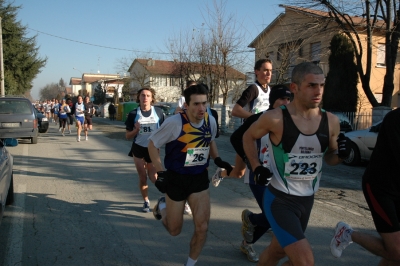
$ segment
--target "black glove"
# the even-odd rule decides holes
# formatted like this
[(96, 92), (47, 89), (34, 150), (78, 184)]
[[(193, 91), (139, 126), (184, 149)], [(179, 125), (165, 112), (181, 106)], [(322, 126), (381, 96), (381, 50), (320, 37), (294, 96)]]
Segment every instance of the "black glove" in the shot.
[(155, 183), (155, 185), (161, 193), (166, 193), (167, 181), (167, 172), (165, 171), (159, 171), (161, 172), (157, 172), (157, 179)]
[(351, 149), (350, 145), (351, 141), (351, 140), (342, 133), (340, 133), (337, 139), (338, 147), (338, 157), (342, 159), (346, 159), (350, 155)]
[(241, 159), (243, 159), (243, 161), (246, 165), (249, 170), (252, 170), (251, 164), (250, 163), (248, 159), (247, 160), (247, 156), (245, 156)]
[(233, 168), (228, 162), (222, 161), (223, 160), (219, 157), (216, 157), (214, 160), (214, 162), (218, 167), (223, 168), (226, 170), (228, 175), (229, 175)]
[(264, 185), (268, 184), (271, 179), (272, 175), (273, 175), (268, 168), (262, 166), (258, 166), (254, 171), (254, 180), (257, 185)]

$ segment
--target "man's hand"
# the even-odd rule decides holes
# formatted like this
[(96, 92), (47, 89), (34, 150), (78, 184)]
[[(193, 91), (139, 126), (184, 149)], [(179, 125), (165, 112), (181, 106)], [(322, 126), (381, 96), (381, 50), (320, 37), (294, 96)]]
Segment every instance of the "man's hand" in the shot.
[(233, 167), (227, 162), (223, 161), (220, 157), (216, 157), (214, 160), (214, 162), (218, 167), (223, 168), (226, 170), (228, 175), (230, 174), (230, 173), (233, 169)]
[(166, 193), (167, 181), (167, 172), (165, 171), (159, 171), (161, 172), (157, 172), (157, 179), (155, 183), (155, 185), (161, 193)]
[(347, 159), (350, 154), (351, 150), (350, 144), (351, 140), (342, 133), (340, 133), (337, 139), (338, 147), (338, 157), (341, 159)]
[(254, 171), (254, 180), (257, 185), (264, 185), (268, 184), (271, 179), (272, 175), (272, 174), (268, 168), (262, 166), (258, 166)]

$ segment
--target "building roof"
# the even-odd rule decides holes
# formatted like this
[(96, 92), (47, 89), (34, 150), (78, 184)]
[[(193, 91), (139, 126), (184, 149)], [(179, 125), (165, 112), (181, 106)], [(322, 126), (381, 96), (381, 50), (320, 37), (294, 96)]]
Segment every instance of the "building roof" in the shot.
[(82, 85), (82, 83), (92, 83), (96, 81), (103, 80), (114, 79), (118, 79), (120, 75), (116, 74), (104, 74), (88, 73), (84, 73), (83, 72), (82, 77), (83, 78), (71, 77), (69, 85)]
[(91, 83), (96, 81), (103, 80), (114, 79), (119, 78), (119, 75), (117, 74), (92, 74), (84, 73), (82, 76), (83, 82), (86, 83)]
[[(151, 59), (135, 59), (128, 70), (130, 71), (133, 66), (136, 62), (140, 64), (151, 74), (156, 75), (160, 75), (179, 76), (177, 69), (177, 64), (180, 64), (176, 61), (155, 60), (150, 58)], [(242, 78), (245, 79), (245, 75), (239, 71), (231, 67), (228, 67), (228, 77)], [(192, 68), (199, 74), (203, 64), (197, 63), (190, 63)], [(215, 70), (217, 69), (217, 66), (214, 66)], [(222, 69), (221, 65), (219, 68)]]
[[(301, 13), (307, 16), (313, 16), (319, 18), (334, 19), (329, 12), (294, 6), (284, 5), (282, 5), (282, 4), (278, 6), (285, 8), (285, 13), (280, 13), (262, 32), (247, 46), (255, 49), (255, 45), (258, 40), (264, 35), (265, 35), (268, 30), (275, 26), (279, 19), (285, 15), (287, 11), (289, 11)], [(365, 27), (366, 23), (366, 19), (364, 17), (354, 16), (348, 16), (348, 17), (352, 22), (355, 27)], [(383, 27), (385, 23), (384, 22), (383, 20), (378, 20), (375, 25), (375, 28), (379, 29), (379, 28)]]
[(71, 76), (69, 85), (81, 85), (81, 78), (73, 77), (72, 78)]

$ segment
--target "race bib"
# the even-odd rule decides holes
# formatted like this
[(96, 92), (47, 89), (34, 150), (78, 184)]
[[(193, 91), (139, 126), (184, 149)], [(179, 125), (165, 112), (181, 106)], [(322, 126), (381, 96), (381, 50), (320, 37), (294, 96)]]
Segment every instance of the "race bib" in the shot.
[(209, 156), (209, 147), (202, 147), (200, 148), (189, 148), (187, 149), (187, 153), (185, 161), (185, 167), (188, 166), (202, 165), (206, 164)]
[(147, 124), (141, 124), (140, 127), (139, 134), (150, 134), (155, 130), (157, 129), (157, 124), (155, 123), (149, 123)]
[(311, 180), (315, 179), (321, 170), (322, 166), (323, 158), (323, 153), (313, 154), (299, 154), (289, 153), (288, 156), (289, 160), (285, 163), (285, 167), (284, 174), (285, 178), (295, 180)]

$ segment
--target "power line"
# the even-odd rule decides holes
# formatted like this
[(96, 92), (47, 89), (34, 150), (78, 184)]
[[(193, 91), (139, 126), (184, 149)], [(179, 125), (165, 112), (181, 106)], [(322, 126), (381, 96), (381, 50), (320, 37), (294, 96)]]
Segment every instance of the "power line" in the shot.
[[(147, 52), (142, 51), (138, 50), (135, 50), (122, 48), (118, 48), (114, 47), (106, 46), (95, 44), (85, 42), (74, 40), (59, 36), (47, 33), (34, 29), (28, 27), (29, 30), (35, 31), (42, 34), (57, 38), (65, 40), (72, 42), (78, 43), (86, 45), (99, 47), (103, 48), (116, 50), (127, 51), (143, 53), (149, 53)], [(152, 52), (150, 53), (159, 54), (169, 54), (171, 53), (159, 52)]]
[[(137, 50), (121, 48), (106, 46), (95, 44), (85, 42), (74, 40), (59, 36), (44, 32), (34, 29), (27, 27), (29, 29), (36, 32), (46, 35), (56, 38), (82, 44), (92, 46), (108, 49), (118, 50), (123, 51), (127, 51), (139, 53), (148, 53), (166, 55), (174, 55), (173, 53), (163, 52), (148, 52)], [(255, 50), (241, 50), (234, 52), (232, 53), (241, 53), (254, 52)]]

